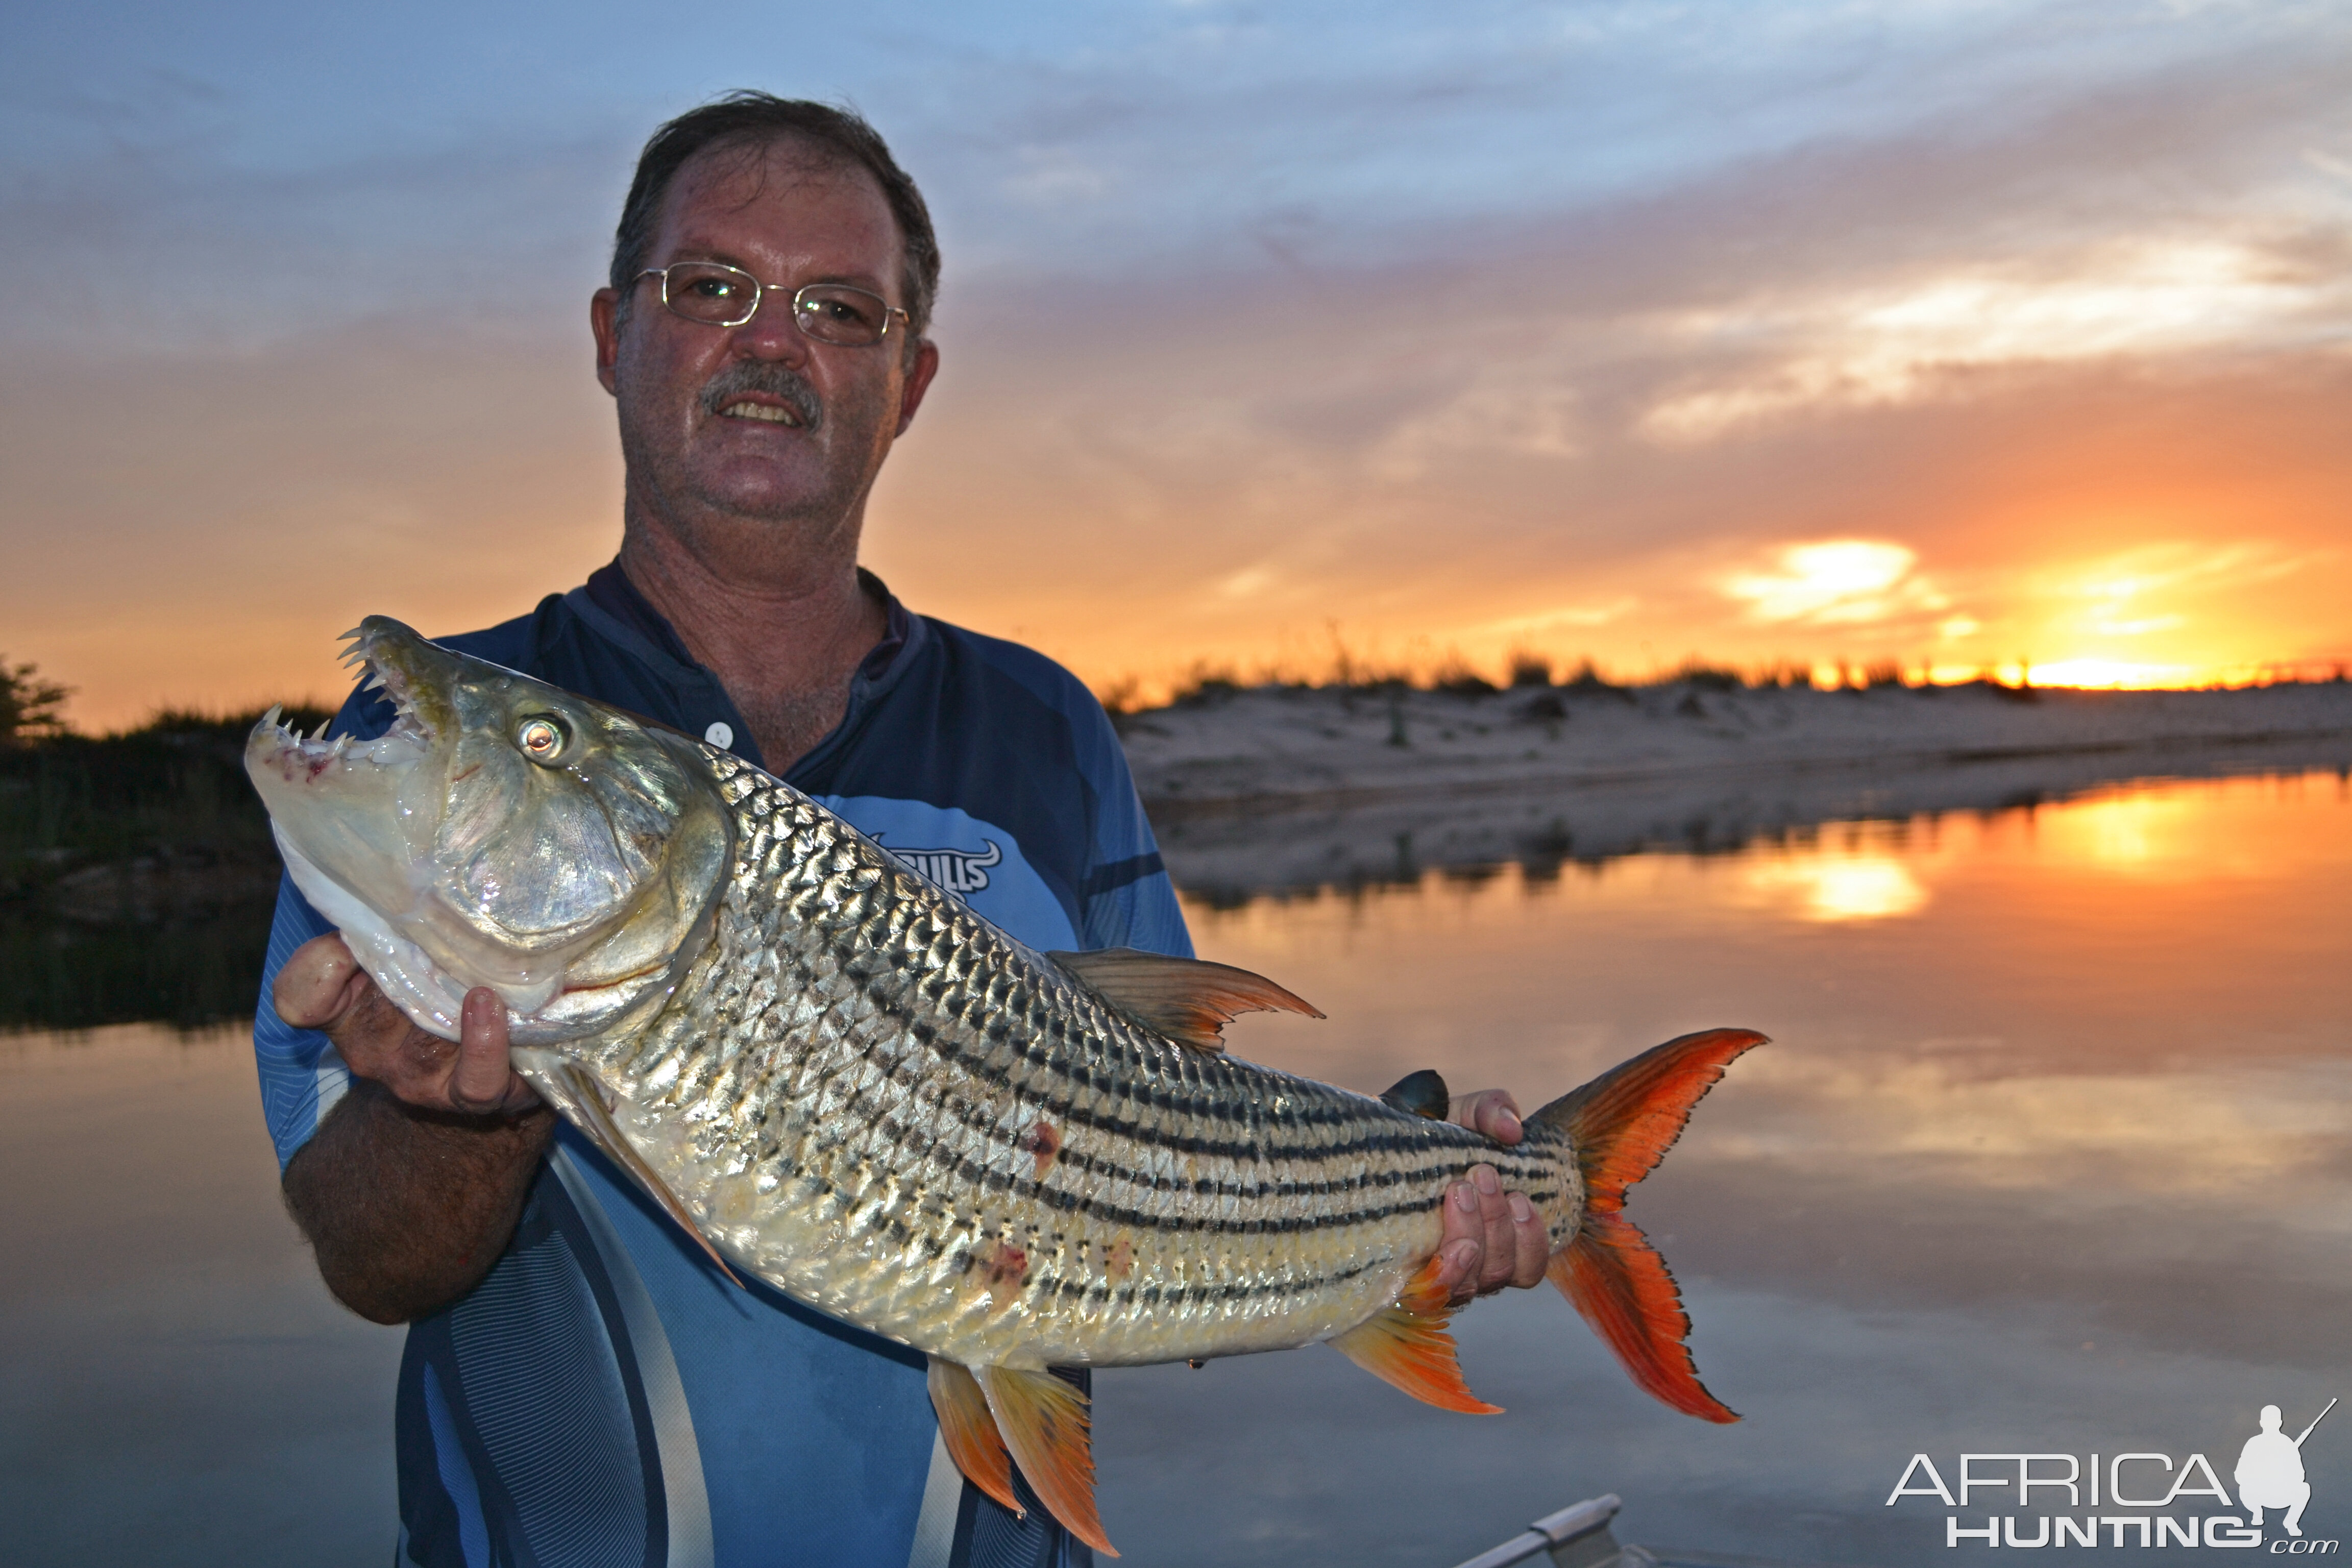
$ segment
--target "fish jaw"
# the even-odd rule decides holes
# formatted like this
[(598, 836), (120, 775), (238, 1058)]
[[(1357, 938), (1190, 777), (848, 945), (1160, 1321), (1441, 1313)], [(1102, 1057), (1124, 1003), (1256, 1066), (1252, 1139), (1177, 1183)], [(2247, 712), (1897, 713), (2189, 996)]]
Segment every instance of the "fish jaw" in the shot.
[[(247, 741), (247, 763), (295, 885), (345, 936), (356, 957), (419, 1028), (455, 1040), (467, 991), (488, 985), (506, 1002), (516, 1043), (549, 1044), (596, 1035), (655, 1006), (698, 952), (731, 850), (731, 833), (701, 746), (520, 674), (430, 644), (400, 623), (375, 616), (352, 632), (350, 654), (394, 705), (394, 722), (374, 742), (299, 736), (267, 715)], [(555, 758), (530, 757), (521, 738), (558, 734)]]
[(405, 710), (384, 734), (373, 742), (304, 736), (280, 723), (274, 707), (247, 738), (246, 768), (271, 816), (273, 836), (289, 875), (315, 909), (343, 933), (354, 954), (420, 1027), (455, 1040), (466, 984), (441, 968), (397, 928), (419, 913), (425, 890), (415, 869), (429, 848), (437, 818), (436, 736)]

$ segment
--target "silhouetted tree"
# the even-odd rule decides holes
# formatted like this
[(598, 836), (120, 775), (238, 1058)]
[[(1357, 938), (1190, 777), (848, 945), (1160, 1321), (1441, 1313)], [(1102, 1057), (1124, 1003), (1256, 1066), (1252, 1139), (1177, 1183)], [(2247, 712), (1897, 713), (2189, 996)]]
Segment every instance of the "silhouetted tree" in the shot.
[(0, 748), (17, 745), (35, 739), (62, 734), (64, 728), (61, 708), (72, 689), (39, 679), (36, 665), (28, 662), (11, 668), (0, 655)]

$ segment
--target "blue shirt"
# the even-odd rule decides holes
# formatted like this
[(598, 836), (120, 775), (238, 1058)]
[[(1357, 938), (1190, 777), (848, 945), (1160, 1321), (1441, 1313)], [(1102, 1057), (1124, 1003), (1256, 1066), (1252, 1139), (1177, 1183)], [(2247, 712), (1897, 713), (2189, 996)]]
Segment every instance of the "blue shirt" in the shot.
[[(588, 1142), (565, 1125), (537, 1177), (509, 1249), (474, 1292), (411, 1326), (399, 1379), (396, 1428), (404, 1563), (455, 1568), (693, 1568), (794, 1564), (1054, 1568), (1092, 1562), (1021, 1486), (1025, 1521), (961, 1481), (939, 1448), (921, 1353), (840, 1323), (760, 1285), (740, 1289)], [(908, 613), (868, 576), (889, 608), (889, 632), (856, 671), (842, 724), (784, 776), (1033, 949), (1127, 946), (1190, 956), (1189, 937), (1117, 741), (1097, 703), (1068, 672), (1030, 650)], [(442, 644), (707, 738), (758, 764), (757, 742), (723, 689), (614, 565), (524, 616)], [(324, 1035), (287, 1026), (265, 1005), (255, 1028), (264, 1106), (282, 1165), (310, 1138), (349, 1081)], [(289, 882), (282, 886), (263, 986), (299, 945), (331, 929)], [(333, 727), (366, 739), (388, 728), (393, 710), (382, 698), (355, 692)]]

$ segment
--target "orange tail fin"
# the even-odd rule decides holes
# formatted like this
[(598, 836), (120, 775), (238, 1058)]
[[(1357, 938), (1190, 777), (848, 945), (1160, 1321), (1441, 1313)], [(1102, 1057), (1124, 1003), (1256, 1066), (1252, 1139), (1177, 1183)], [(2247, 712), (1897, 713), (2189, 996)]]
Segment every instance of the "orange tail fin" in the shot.
[(1677, 1410), (1717, 1423), (1739, 1419), (1702, 1386), (1685, 1341), (1691, 1326), (1671, 1272), (1637, 1226), (1621, 1215), (1627, 1190), (1652, 1171), (1678, 1137), (1692, 1110), (1733, 1060), (1767, 1038), (1752, 1031), (1718, 1029), (1680, 1037), (1646, 1052), (1539, 1110), (1528, 1121), (1564, 1132), (1577, 1152), (1586, 1188), (1583, 1220), (1578, 1235), (1551, 1260), (1547, 1273), (1566, 1298), (1614, 1350), (1637, 1384)]

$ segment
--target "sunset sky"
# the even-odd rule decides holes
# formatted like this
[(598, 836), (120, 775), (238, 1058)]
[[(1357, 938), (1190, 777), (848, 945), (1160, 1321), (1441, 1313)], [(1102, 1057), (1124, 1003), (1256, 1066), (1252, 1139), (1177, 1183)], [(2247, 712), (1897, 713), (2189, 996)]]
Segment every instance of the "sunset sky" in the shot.
[(333, 635), (374, 611), (444, 634), (504, 618), (585, 577), (617, 544), (619, 470), (609, 402), (593, 380), (585, 316), (638, 144), (659, 120), (735, 85), (856, 103), (924, 186), (942, 230), (941, 377), (876, 492), (866, 555), (911, 606), (1043, 647), (1101, 689), (1125, 675), (1160, 688), (1197, 662), (1318, 674), (1335, 652), (1428, 670), (1452, 656), (1494, 674), (1514, 647), (1638, 676), (1695, 655), (1734, 664), (1897, 660), (1957, 675), (2031, 658), (2040, 680), (2192, 682), (2352, 654), (2352, 6), (2219, 0), (1917, 0), (1909, 4), (1104, 4), (640, 6), (130, 4), (16, 9), (0, 66), (0, 652), (78, 689), (68, 717), (85, 729), (132, 722), (157, 706), (339, 693)]

